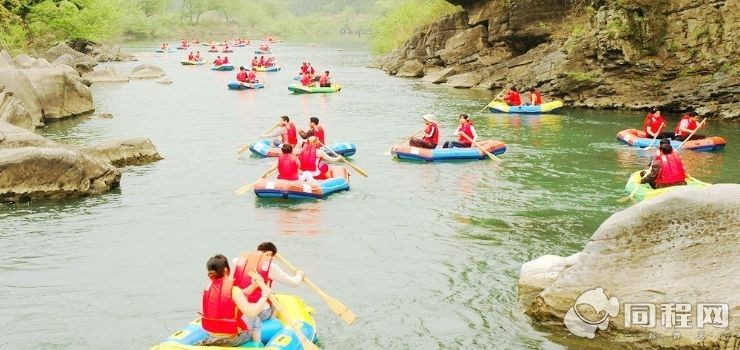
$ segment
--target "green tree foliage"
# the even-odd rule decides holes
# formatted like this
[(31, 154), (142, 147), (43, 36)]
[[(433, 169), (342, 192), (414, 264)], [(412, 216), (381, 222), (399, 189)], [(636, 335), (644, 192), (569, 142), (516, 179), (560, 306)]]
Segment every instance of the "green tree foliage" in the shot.
[(379, 15), (371, 24), (372, 35), (371, 40), (373, 51), (380, 54), (389, 52), (402, 44), (412, 36), (414, 31), (418, 26), (430, 23), (445, 15), (458, 11), (460, 9), (442, 0), (405, 0), (401, 1), (385, 0), (376, 1), (376, 11)]

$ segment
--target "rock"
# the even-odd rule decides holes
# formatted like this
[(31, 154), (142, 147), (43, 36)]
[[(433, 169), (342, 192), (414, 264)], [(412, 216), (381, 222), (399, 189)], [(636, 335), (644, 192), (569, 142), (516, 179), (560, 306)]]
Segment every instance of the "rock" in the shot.
[(129, 78), (124, 76), (117, 71), (114, 67), (102, 67), (104, 68), (97, 69), (91, 72), (82, 75), (82, 78), (92, 83), (101, 82), (128, 82)]
[(35, 126), (29, 112), (23, 106), (21, 100), (13, 96), (13, 92), (9, 91), (5, 91), (4, 85), (0, 84), (0, 121), (3, 121), (15, 126), (31, 131), (35, 130)]
[(157, 82), (157, 83), (165, 85), (168, 85), (174, 83), (169, 78), (165, 77), (164, 78), (158, 81)]
[(134, 67), (129, 77), (131, 79), (151, 79), (163, 77), (165, 75), (164, 71), (160, 68), (156, 66), (147, 64), (143, 64), (138, 66)]
[(144, 164), (154, 162), (163, 159), (156, 150), (156, 148), (148, 138), (135, 138), (129, 139), (107, 141), (97, 146), (84, 148), (85, 152), (107, 159), (112, 164), (119, 167)]
[(52, 62), (55, 65), (65, 65), (70, 67), (76, 70), (80, 74), (88, 74), (93, 71), (94, 64), (88, 60), (80, 60), (76, 59), (73, 55), (69, 54), (65, 54), (60, 56)]
[(17, 65), (10, 54), (6, 51), (4, 50), (0, 50), (0, 69), (7, 68), (17, 68)]
[(567, 257), (563, 257), (552, 255), (545, 255), (522, 265), (518, 285), (519, 299), (523, 304), (528, 305), (537, 295), (554, 282), (561, 272), (575, 264), (578, 260), (581, 253), (577, 253)]
[(35, 133), (31, 129), (31, 131), (0, 121), (0, 149), (5, 149), (29, 147), (61, 147), (61, 145), (53, 141)]
[[(604, 299), (592, 308), (578, 309), (590, 320), (599, 319), (593, 312), (607, 309), (612, 317), (607, 329), (598, 330), (595, 336), (611, 345), (629, 348), (712, 349), (732, 348), (733, 339), (740, 331), (740, 298), (737, 267), (740, 263), (740, 186), (735, 184), (720, 184), (702, 188), (679, 188), (667, 194), (639, 203), (608, 218), (598, 229), (585, 246), (576, 264), (562, 271), (553, 282), (542, 291), (528, 307), (526, 313), (538, 322), (564, 330), (564, 318), (582, 293), (592, 290), (597, 294), (603, 289)], [(625, 326), (625, 314), (629, 303), (646, 303), (655, 307), (656, 327)], [(727, 328), (711, 326), (698, 327), (697, 322), (705, 319), (697, 314), (703, 303), (727, 304), (729, 315)], [(673, 303), (689, 304), (691, 308), (689, 328), (680, 329), (680, 337), (676, 340), (673, 333), (677, 331), (663, 315), (664, 306)], [(618, 308), (613, 308), (618, 298)]]
[(94, 107), (90, 90), (76, 71), (69, 67), (63, 66), (57, 66), (46, 68), (34, 68), (21, 70), (31, 82), (34, 88), (37, 97), (43, 109), (46, 120), (57, 120), (89, 112), (94, 111)]
[(427, 82), (438, 84), (446, 82), (449, 77), (457, 73), (457, 67), (448, 67), (426, 75), (422, 79), (422, 81)]
[(78, 39), (70, 42), (69, 45), (74, 50), (90, 56), (94, 58), (98, 62), (123, 61), (136, 61), (135, 57), (127, 53), (123, 52), (120, 46), (109, 46), (105, 44), (93, 42), (85, 39)]
[(39, 100), (34, 90), (34, 87), (29, 79), (21, 70), (13, 68), (8, 68), (4, 69), (0, 69), (0, 84), (4, 84), (6, 91), (12, 92), (14, 97), (21, 101), (22, 105), (29, 114), (35, 127), (43, 126), (43, 122), (44, 118)]
[[(44, 54), (44, 58), (51, 62), (55, 62), (59, 58), (58, 64), (65, 64), (77, 70), (80, 74), (84, 74), (93, 70), (91, 69), (99, 63), (91, 57), (77, 51), (62, 43), (61, 43), (51, 48)], [(61, 58), (65, 55), (70, 55), (67, 57)]]
[(484, 76), (482, 72), (474, 71), (473, 72), (469, 72), (451, 76), (447, 80), (447, 85), (457, 88), (469, 88), (477, 85), (482, 81)]
[(95, 115), (90, 118), (103, 119), (112, 119), (113, 117), (114, 116), (110, 113), (102, 113)]
[(404, 62), (402, 66), (397, 71), (396, 76), (401, 77), (419, 77), (423, 76), (424, 67), (422, 63), (417, 60), (410, 60), (405, 62)]
[(436, 53), (446, 65), (451, 65), (459, 62), (464, 59), (477, 53), (485, 47), (485, 41), (484, 41), (486, 30), (484, 26), (481, 25), (465, 30), (448, 39), (445, 43), (445, 47)]

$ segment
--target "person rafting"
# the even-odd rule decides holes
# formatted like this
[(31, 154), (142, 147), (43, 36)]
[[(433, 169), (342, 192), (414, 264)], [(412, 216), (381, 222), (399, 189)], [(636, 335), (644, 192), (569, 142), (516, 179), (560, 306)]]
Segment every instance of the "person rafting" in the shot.
[(307, 72), (313, 77), (315, 75), (315, 71), (313, 66), (312, 66), (310, 62), (308, 63), (307, 64)]
[(672, 137), (674, 133), (662, 132), (660, 130), (664, 130), (666, 125), (665, 120), (662, 116), (660, 110), (655, 107), (646, 117), (644, 124), (644, 130), (649, 138), (663, 138)]
[(257, 317), (265, 308), (269, 308), (268, 299), (272, 291), (269, 287), (262, 290), (259, 298), (252, 303), (248, 302), (243, 290), (235, 285), (234, 281), (230, 274), (228, 259), (223, 255), (219, 254), (212, 257), (207, 261), (208, 276), (210, 280), (205, 287), (202, 295), (201, 325), (208, 335), (199, 345), (237, 347), (250, 340), (249, 326), (242, 319), (242, 315), (252, 318)]
[(224, 47), (224, 50), (222, 51), (229, 51), (230, 49), (229, 50), (229, 46), (227, 43)]
[(223, 64), (223, 60), (222, 60), (221, 56), (217, 56), (217, 58), (213, 61), (213, 65), (217, 67), (222, 65)]
[(699, 116), (697, 112), (693, 111), (684, 114), (676, 126), (674, 133), (674, 139), (680, 141), (686, 141), (690, 134), (691, 140), (698, 139), (704, 139), (705, 135), (696, 134), (695, 132), (699, 129), (704, 127), (704, 124), (700, 125), (696, 122), (698, 122)]
[(534, 88), (530, 88), (529, 91), (529, 100), (528, 104), (531, 105), (535, 106), (543, 104), (542, 103), (542, 97), (540, 92)]
[(297, 135), (296, 131), (295, 126), (290, 120), (289, 116), (281, 116), (279, 121), (280, 127), (278, 127), (276, 131), (271, 134), (263, 135), (261, 136), (271, 138), (274, 145), (280, 147), (284, 144), (288, 144), (294, 147), (297, 143)]
[(274, 61), (274, 57), (269, 57), (265, 62), (265, 67), (267, 68), (271, 67), (275, 65)]
[(287, 180), (299, 180), (301, 172), (300, 169), (300, 162), (298, 158), (293, 154), (293, 146), (289, 144), (285, 143), (280, 146), (282, 154), (278, 157), (277, 166), (278, 175), (277, 178)]
[(677, 153), (673, 149), (668, 139), (662, 139), (659, 147), (660, 155), (655, 158), (650, 168), (650, 173), (644, 174), (639, 183), (648, 183), (653, 189), (682, 185), (686, 185), (686, 173), (681, 159)]
[(510, 106), (519, 106), (522, 104), (521, 99), (520, 93), (517, 90), (516, 86), (512, 86), (509, 90), (504, 98), (504, 101)]
[(228, 56), (224, 56), (222, 63), (222, 64), (226, 65), (224, 64), (229, 64), (229, 61)]
[(439, 131), (438, 124), (434, 118), (433, 114), (427, 114), (422, 117), (426, 125), (423, 136), (421, 139), (414, 137), (410, 138), (409, 144), (410, 146), (429, 149), (434, 149), (437, 147), (439, 139)]
[(322, 87), (331, 87), (331, 82), (329, 77), (329, 73), (330, 74), (328, 70), (324, 71), (320, 76), (319, 79), (319, 86)]
[(342, 159), (338, 156), (330, 156), (321, 149), (316, 136), (310, 136), (307, 141), (303, 146), (299, 155), (300, 167), (303, 172), (302, 175), (302, 180), (309, 181), (316, 179), (328, 179), (329, 166), (320, 160), (336, 162)]
[(211, 45), (211, 49), (212, 51), (216, 51), (217, 50), (215, 45)]
[(260, 56), (258, 64), (258, 67), (264, 67), (265, 65), (265, 58), (263, 54), (262, 56)]
[(192, 51), (191, 51), (188, 56), (188, 60), (190, 61), (194, 61), (196, 60), (194, 55)]
[(308, 66), (306, 62), (303, 62), (300, 69), (301, 74), (309, 73), (308, 72)]
[(310, 87), (313, 86), (313, 80), (310, 74), (308, 73), (303, 73), (300, 80), (302, 86)]
[(258, 67), (259, 65), (259, 61), (257, 57), (258, 56), (254, 56), (254, 57), (251, 62), (252, 67)]
[[(477, 134), (472, 122), (466, 114), (460, 114), (459, 120), (461, 124), (453, 134), (459, 136), (458, 141), (446, 141), (443, 146), (443, 148), (451, 148), (455, 147), (462, 148), (467, 148), (471, 147), (472, 143), (470, 140), (477, 140)], [(467, 135), (468, 138), (462, 135)]]
[[(233, 273), (234, 284), (244, 291), (248, 302), (255, 303), (262, 297), (262, 292), (252, 278), (249, 273), (254, 270), (260, 276), (267, 287), (272, 287), (273, 280), (288, 286), (295, 287), (299, 286), (304, 277), (304, 273), (298, 269), (293, 277), (282, 270), (279, 265), (274, 262), (273, 258), (277, 253), (277, 249), (274, 243), (270, 242), (262, 242), (257, 247), (256, 251), (251, 253), (241, 253), (239, 257), (234, 259), (234, 275)], [(269, 302), (268, 302), (257, 316), (244, 318), (252, 332), (252, 342), (261, 343), (261, 328), (262, 322), (272, 317), (274, 310)]]
[(240, 65), (239, 70), (239, 71), (236, 76), (236, 80), (240, 82), (245, 83), (248, 81), (248, 75), (244, 67)]
[(309, 128), (307, 131), (303, 131), (302, 129), (298, 131), (299, 136), (303, 139), (307, 139), (312, 136), (316, 136), (321, 143), (325, 145), (325, 133), (323, 127), (319, 123), (319, 118), (315, 117), (310, 117), (309, 122)]
[(248, 79), (250, 83), (254, 83), (258, 82), (257, 78), (256, 77), (256, 67), (252, 67), (247, 76)]

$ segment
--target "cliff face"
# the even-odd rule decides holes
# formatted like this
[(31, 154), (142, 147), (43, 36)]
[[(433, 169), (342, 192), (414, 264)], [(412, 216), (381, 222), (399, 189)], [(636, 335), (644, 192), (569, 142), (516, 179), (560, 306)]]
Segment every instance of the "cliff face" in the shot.
[(465, 10), (418, 29), (412, 38), (393, 52), (377, 59), (373, 66), (401, 76), (423, 76), (424, 80), (464, 88), (500, 89), (513, 84), (521, 88), (538, 87), (550, 98), (561, 98), (571, 105), (599, 108), (621, 108), (640, 109), (657, 106), (670, 111), (680, 111), (694, 108), (706, 115), (734, 119), (740, 117), (740, 64), (737, 59), (740, 46), (740, 0), (447, 0)]

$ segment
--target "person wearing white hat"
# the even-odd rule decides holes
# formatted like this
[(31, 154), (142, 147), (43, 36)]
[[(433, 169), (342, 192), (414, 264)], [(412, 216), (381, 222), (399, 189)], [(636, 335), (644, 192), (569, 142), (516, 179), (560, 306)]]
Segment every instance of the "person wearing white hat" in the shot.
[(422, 148), (433, 149), (437, 146), (439, 139), (439, 129), (437, 123), (432, 114), (425, 114), (422, 118), (425, 122), (426, 126), (423, 137), (421, 139), (417, 138), (411, 138), (409, 142), (410, 146)]

